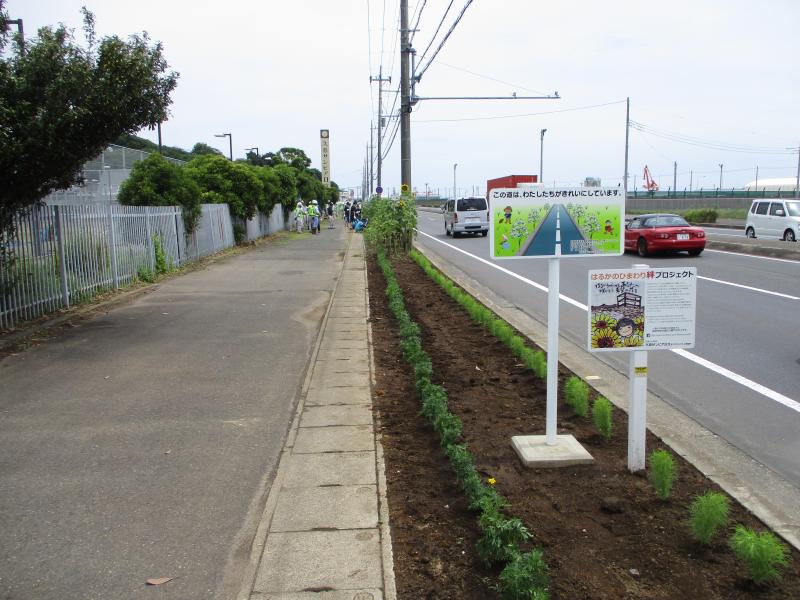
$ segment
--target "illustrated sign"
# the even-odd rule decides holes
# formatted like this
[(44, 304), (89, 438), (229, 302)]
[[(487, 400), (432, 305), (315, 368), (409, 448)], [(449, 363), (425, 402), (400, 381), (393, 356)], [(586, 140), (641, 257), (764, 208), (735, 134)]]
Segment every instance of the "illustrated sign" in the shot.
[(325, 129), (320, 130), (321, 148), (321, 157), (322, 169), (321, 176), (323, 185), (330, 187), (330, 168), (329, 145), (329, 130)]
[(490, 246), (492, 258), (575, 257), (621, 255), (624, 250), (624, 191), (620, 188), (523, 188), (497, 188), (491, 190), (489, 199), (490, 213)]
[(589, 350), (594, 352), (622, 350), (645, 350), (695, 347), (696, 288), (697, 270), (693, 267), (674, 267), (670, 268), (648, 268), (624, 270), (589, 270)]

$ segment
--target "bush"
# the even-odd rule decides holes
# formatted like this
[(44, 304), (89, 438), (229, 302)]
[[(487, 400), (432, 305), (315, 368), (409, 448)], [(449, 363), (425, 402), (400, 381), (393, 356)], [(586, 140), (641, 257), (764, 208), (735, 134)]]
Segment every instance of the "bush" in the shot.
[(612, 407), (610, 402), (606, 398), (600, 397), (593, 402), (592, 415), (593, 421), (598, 430), (605, 439), (610, 440), (612, 433)]
[(499, 575), (499, 583), (497, 590), (504, 600), (546, 600), (550, 597), (547, 592), (548, 580), (548, 569), (540, 549), (536, 549), (528, 553), (515, 555)]
[(565, 388), (566, 401), (573, 409), (578, 416), (585, 417), (588, 412), (588, 407), (589, 389), (587, 384), (581, 379), (575, 376), (570, 376), (566, 383)]
[(236, 222), (233, 226), (233, 232), (235, 244), (238, 245), (242, 244), (246, 238), (246, 227)]
[(787, 565), (789, 561), (787, 547), (771, 532), (758, 533), (742, 525), (737, 525), (730, 541), (731, 546), (736, 556), (746, 565), (750, 578), (758, 585), (777, 580), (781, 577), (777, 567)]
[(655, 450), (650, 457), (650, 479), (655, 489), (658, 496), (661, 500), (666, 500), (670, 495), (675, 476), (675, 463), (671, 454), (664, 450)]
[(717, 210), (713, 209), (692, 209), (684, 212), (683, 215), (686, 220), (693, 224), (702, 223), (716, 223), (718, 216)]
[(728, 524), (729, 506), (727, 497), (722, 494), (713, 491), (696, 497), (691, 507), (690, 525), (692, 536), (703, 545), (708, 545), (718, 530)]

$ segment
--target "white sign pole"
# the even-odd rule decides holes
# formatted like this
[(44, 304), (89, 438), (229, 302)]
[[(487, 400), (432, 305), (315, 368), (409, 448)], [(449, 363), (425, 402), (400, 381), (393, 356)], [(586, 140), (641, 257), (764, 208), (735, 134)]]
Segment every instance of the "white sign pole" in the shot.
[(560, 259), (557, 257), (548, 259), (548, 329), (547, 364), (547, 398), (546, 421), (546, 445), (551, 446), (557, 445), (557, 402), (558, 380), (558, 354), (559, 320), (560, 272)]
[[(646, 405), (647, 383), (647, 351), (636, 350), (629, 353), (629, 403), (628, 426), (628, 468), (630, 472), (637, 472), (645, 469), (646, 463)], [(633, 269), (648, 269), (648, 264), (633, 264)]]
[(629, 401), (628, 424), (628, 468), (630, 472), (637, 472), (645, 469), (646, 453), (646, 405), (647, 383), (647, 351), (641, 350), (636, 350), (629, 353)]

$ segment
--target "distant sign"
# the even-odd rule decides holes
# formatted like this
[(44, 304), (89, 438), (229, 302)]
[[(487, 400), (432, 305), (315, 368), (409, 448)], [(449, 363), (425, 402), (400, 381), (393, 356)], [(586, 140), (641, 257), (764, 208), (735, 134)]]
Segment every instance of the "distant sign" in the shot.
[(381, 186), (377, 186), (379, 187), (376, 187), (375, 191), (377, 194), (381, 194), (383, 192), (383, 188)]
[(693, 348), (695, 343), (696, 287), (696, 267), (673, 267), (669, 268), (648, 268), (624, 270), (589, 270), (589, 350), (593, 352), (628, 350), (644, 350), (682, 348)]
[(493, 188), (490, 193), (490, 245), (492, 258), (570, 257), (621, 255), (623, 251), (625, 192), (620, 188), (522, 188)]
[(330, 188), (330, 165), (329, 142), (329, 130), (325, 129), (320, 130), (321, 150), (321, 160), (322, 166), (321, 177), (323, 185)]

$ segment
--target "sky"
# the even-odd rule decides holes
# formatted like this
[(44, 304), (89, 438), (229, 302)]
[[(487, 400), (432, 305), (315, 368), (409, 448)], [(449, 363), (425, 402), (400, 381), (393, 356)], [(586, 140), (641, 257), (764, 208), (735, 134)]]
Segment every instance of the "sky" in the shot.
[[(796, 0), (613, 0), (602, 2), (594, 0), (407, 0), (420, 77), (415, 94), (423, 99), (447, 96), (503, 96), (502, 100), (419, 100), (411, 115), (412, 188), (451, 196), (454, 184), (460, 195), (484, 194), (487, 179), (513, 174), (538, 174), (541, 166), (545, 185), (578, 186), (588, 177), (599, 177), (604, 185), (617, 186), (625, 173), (626, 98), (630, 98), (629, 187), (641, 189), (645, 164), (663, 189), (671, 188), (677, 169), (677, 189), (718, 187), (741, 187), (757, 178), (795, 177), (800, 143), (800, 3)], [(369, 77), (392, 77), (384, 83), (383, 188), (390, 192), (400, 187), (400, 136), (395, 132), (400, 77), (399, 0), (229, 0), (225, 3), (197, 0), (7, 0), (9, 17), (22, 18), (27, 39), (42, 26), (64, 23), (80, 36), (82, 4), (95, 14), (98, 35), (126, 36), (144, 31), (163, 44), (165, 58), (180, 75), (168, 121), (162, 127), (163, 143), (188, 149), (202, 141), (228, 154), (228, 140), (213, 135), (231, 132), (234, 158), (244, 158), (245, 148), (258, 147), (261, 153), (288, 146), (302, 148), (320, 169), (320, 129), (330, 129), (331, 178), (342, 188), (361, 188), (372, 124), (378, 124), (378, 84)], [(544, 97), (557, 91), (561, 99), (511, 99), (511, 95)], [(377, 131), (373, 133), (373, 175), (377, 177)], [(156, 142), (156, 133), (145, 130), (138, 134)]]

